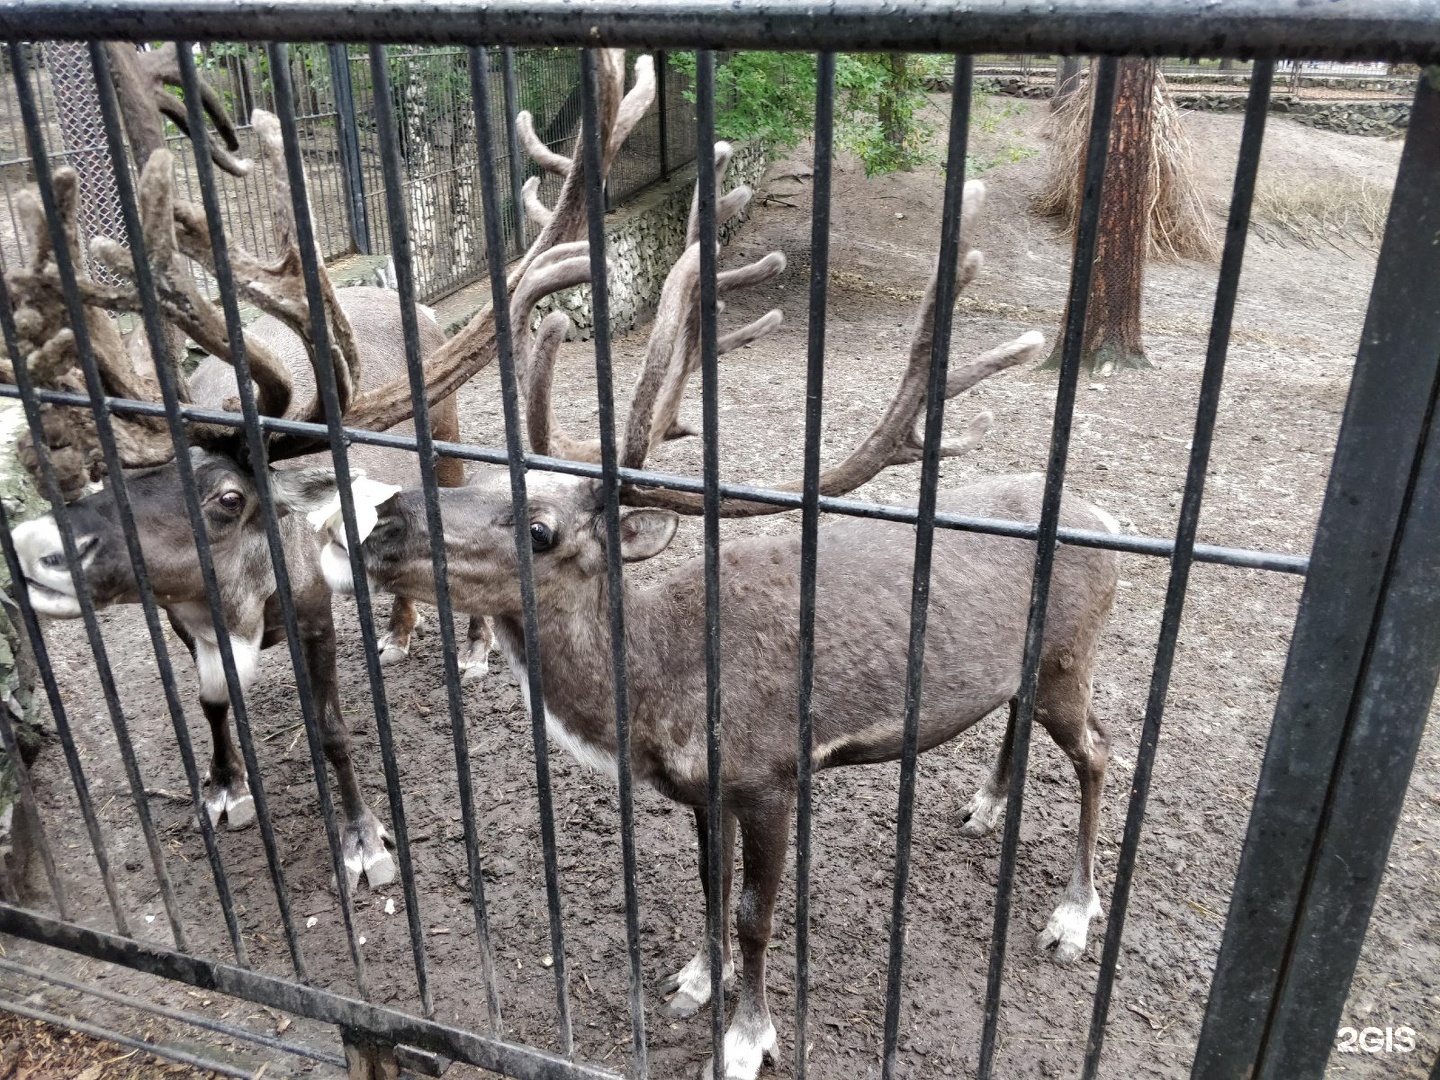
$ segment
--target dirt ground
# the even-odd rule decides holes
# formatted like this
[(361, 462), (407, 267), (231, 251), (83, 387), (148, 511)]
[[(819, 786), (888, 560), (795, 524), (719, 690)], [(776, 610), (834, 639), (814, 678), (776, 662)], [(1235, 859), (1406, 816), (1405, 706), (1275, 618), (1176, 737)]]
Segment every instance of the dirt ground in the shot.
[[(1301, 586), (1297, 577), (1203, 565), (1194, 568), (1126, 930), (1101, 1074), (1117, 1078), (1188, 1076)], [(1304, 555), (1311, 542), (1375, 263), (1359, 244), (1271, 242), (1251, 236), (1200, 531), (1202, 541)], [(957, 812), (985, 775), (1004, 726), (998, 715), (920, 760), (900, 1041), (901, 1076), (973, 1076), (977, 1058), (1000, 835), (970, 841), (956, 834)], [(840, 160), (834, 186), (824, 461), (836, 462), (870, 426), (899, 377), (915, 302), (937, 254), (942, 181), (938, 167), (868, 180), (854, 160)], [(816, 778), (810, 1028), (812, 1076), (878, 1077), (898, 769), (891, 764), (827, 772)], [(1070, 486), (1116, 515), (1128, 533), (1172, 535), (1185, 471), (1216, 266), (1159, 263), (1147, 271), (1146, 344), (1156, 369), (1081, 385), (1068, 475)], [(505, 1036), (554, 1050), (557, 1039), (529, 719), (497, 657), (490, 677), (464, 697)], [(776, 305), (787, 315), (781, 331), (721, 362), (721, 473), (736, 481), (784, 480), (800, 474), (810, 228), (807, 148), (771, 169), (765, 199), (724, 255), (727, 265), (778, 248), (790, 262), (779, 281), (734, 301), (726, 326)], [(996, 1076), (1078, 1075), (1104, 924), (1077, 965), (1057, 968), (1032, 947), (1069, 873), (1079, 804), (1069, 762), (1037, 733), (1026, 795)], [(1334, 1055), (1334, 1077), (1422, 1077), (1440, 1049), (1440, 728), (1430, 725), (1343, 1024), (1415, 1029), (1414, 1053)], [(388, 677), (437, 1019), (486, 1031), (439, 653), (433, 633)], [(1056, 335), (1069, 271), (1069, 242), (1027, 206), (1043, 175), (1042, 105), (998, 98), (978, 110), (971, 155), (990, 192), (976, 241), (988, 265), (957, 308), (957, 360), (1033, 328)], [(623, 1071), (629, 1047), (623, 908), (615, 788), (556, 750), (551, 756), (577, 1053)], [(265, 782), (315, 984), (355, 992), (284, 649), (266, 656), (251, 706)], [(648, 790), (636, 794), (640, 908), (652, 1076), (691, 1076), (708, 1050), (706, 1021), (665, 1022), (653, 1011), (658, 983), (692, 955), (703, 921), (690, 814)], [(1122, 555), (1120, 589), (1096, 678), (1096, 712), (1110, 724), (1114, 751), (1100, 826), (1099, 889), (1107, 909), (1167, 577), (1164, 560)], [(53, 625), (50, 639), (125, 902), (141, 936), (168, 942), (168, 932), (79, 625)], [(1008, 471), (1042, 469), (1049, 441), (1055, 374), (1025, 368), (995, 376), (949, 407), (951, 432), (983, 407), (996, 415), (981, 448), (942, 467), (942, 487)], [(137, 611), (103, 617), (149, 788), (176, 793), (185, 786)], [(1271, 119), (1261, 184), (1366, 175), (1389, 184), (1400, 144), (1321, 131)], [(208, 869), (186, 805), (159, 795), (150, 800), (197, 952), (229, 958)], [(401, 889), (359, 892), (358, 919), (376, 1002), (418, 1007)], [(257, 832), (221, 841), (254, 965), (280, 975), (290, 971)], [(36, 777), (74, 905), (102, 929), (108, 919), (58, 749), (41, 757)], [(357, 632), (346, 614), (341, 680), (368, 795), (383, 817), (386, 801)], [(1237, 116), (1186, 114), (1215, 213), (1227, 203), (1241, 125)], [(778, 914), (770, 986), (785, 1076), (793, 1050), (793, 873)], [(570, 345), (556, 397), (569, 430), (594, 426), (588, 346)], [(466, 437), (500, 443), (499, 395), (492, 371), (462, 391)], [(183, 989), (144, 982), (148, 994), (273, 1030), (274, 1018), (239, 1002), (200, 1004)], [(916, 466), (889, 471), (858, 494), (902, 503), (915, 497)], [(672, 551), (635, 573), (640, 581), (700, 551), (700, 523), (686, 522)], [(637, 333), (615, 342), (620, 387), (628, 387), (645, 342)], [(658, 452), (654, 465), (699, 474), (694, 441)], [(792, 516), (726, 526), (727, 535), (798, 530)], [(6, 943), (26, 963), (74, 964), (30, 945)], [(290, 1036), (327, 1037), (298, 1023)], [(698, 389), (685, 414), (699, 421)]]

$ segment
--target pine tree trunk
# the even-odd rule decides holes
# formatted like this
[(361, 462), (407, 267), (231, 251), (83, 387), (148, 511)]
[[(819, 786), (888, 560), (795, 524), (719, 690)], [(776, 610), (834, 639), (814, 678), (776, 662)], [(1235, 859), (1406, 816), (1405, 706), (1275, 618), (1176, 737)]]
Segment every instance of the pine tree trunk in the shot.
[(1051, 110), (1057, 109), (1074, 94), (1081, 84), (1080, 77), (1081, 65), (1078, 57), (1067, 56), (1061, 58), (1057, 66), (1055, 87), (1051, 100)]
[[(1144, 263), (1149, 241), (1149, 215), (1152, 181), (1152, 148), (1151, 125), (1157, 62), (1127, 57), (1119, 62), (1116, 98), (1098, 226), (1098, 240), (1081, 357), (1082, 366), (1102, 375), (1121, 369), (1151, 367), (1144, 353), (1141, 328), (1141, 305)], [(1059, 367), (1061, 344), (1059, 338), (1046, 367)], [(1083, 175), (1077, 178), (1077, 204), (1084, 182)]]

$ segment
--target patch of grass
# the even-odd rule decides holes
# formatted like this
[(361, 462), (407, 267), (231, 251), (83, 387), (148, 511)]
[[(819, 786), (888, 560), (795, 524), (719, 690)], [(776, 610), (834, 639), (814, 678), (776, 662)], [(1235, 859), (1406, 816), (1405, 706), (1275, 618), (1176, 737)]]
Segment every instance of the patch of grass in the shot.
[(1019, 117), (1022, 111), (1020, 104), (1010, 97), (977, 93), (972, 98), (970, 125), (971, 132), (996, 137), (989, 156), (968, 155), (966, 165), (967, 176), (978, 176), (1000, 165), (1019, 162), (1037, 155), (1038, 149), (1024, 144), (1023, 134), (1019, 129), (1005, 123)]
[(1340, 180), (1269, 183), (1259, 187), (1255, 196), (1254, 217), (1289, 237), (1313, 248), (1324, 242), (1346, 239), (1369, 248), (1378, 248), (1388, 213), (1390, 190), (1387, 185), (1369, 178), (1347, 178)]

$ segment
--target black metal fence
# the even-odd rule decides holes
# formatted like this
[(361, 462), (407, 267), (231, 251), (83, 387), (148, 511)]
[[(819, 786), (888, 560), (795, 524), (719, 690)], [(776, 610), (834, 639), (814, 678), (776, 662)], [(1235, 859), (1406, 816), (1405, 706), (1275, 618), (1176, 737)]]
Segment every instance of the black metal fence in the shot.
[[(480, 220), (476, 148), (465, 51), (460, 47), (415, 46), (392, 49), (388, 59), (400, 141), (406, 202), (416, 243), (414, 259), (420, 298), (430, 303), (482, 278), (484, 241)], [(327, 261), (353, 253), (383, 255), (391, 252), (370, 65), (363, 51), (351, 47), (301, 44), (287, 56), (320, 247)], [(85, 237), (124, 235), (89, 66), (78, 44), (44, 41), (25, 47), (49, 158), (78, 168), (85, 189), (82, 217)], [(579, 128), (578, 61), (572, 51), (548, 49), (504, 50), (493, 70), (496, 147), (507, 250), (517, 254), (526, 247), (512, 184), (539, 170), (523, 159), (513, 174), (509, 162), (518, 149), (503, 89), (509, 78), (517, 106), (534, 114), (537, 133), (554, 150), (566, 153)], [(609, 195), (613, 206), (695, 159), (693, 90), (683, 72), (667, 65), (664, 126), (657, 111), (648, 116), (612, 168)], [(243, 156), (255, 156), (250, 114), (258, 108), (275, 111), (273, 79), (263, 48), (242, 43), (200, 45), (196, 62), (236, 118)], [(0, 219), (0, 268), (23, 264), (29, 252), (13, 203), (15, 194), (34, 180), (15, 93), (8, 83), (0, 94), (0, 165), (6, 212)], [(220, 203), (227, 231), (245, 238), (250, 250), (273, 256), (265, 195), (269, 182), (262, 163), (251, 177), (219, 176)], [(184, 167), (182, 191), (194, 200), (198, 182), (193, 168)], [(541, 196), (552, 199), (559, 183), (547, 175)], [(185, 137), (171, 127), (171, 147), (181, 148)]]
[[(362, 571), (355, 574), (370, 687), (409, 919), (418, 1012), (372, 1000), (272, 501), (262, 506), (352, 962), (350, 985), (320, 987), (309, 978), (291, 880), (256, 760), (194, 477), (178, 455), (292, 973), (268, 974), (249, 967), (247, 945), (259, 933), (237, 909), (238, 892), (202, 804), (201, 784), (136, 536), (130, 550), (232, 956), (199, 956), (172, 895), (179, 864), (156, 835), (92, 602), (79, 590), (88, 639), (123, 753), (165, 920), (147, 931), (115, 888), (105, 835), (74, 746), (75, 703), (65, 701), (26, 589), (17, 598), (68, 761), (112, 924), (68, 904), (51, 852), (41, 847), (52, 891), (34, 905), (0, 903), (1, 931), (340, 1028), (354, 1063), (402, 1045), (457, 1058), (512, 1077), (604, 1077), (615, 1067), (574, 1059), (566, 959), (576, 942), (561, 913), (526, 475), (534, 469), (600, 480), (614, 642), (625, 641), (619, 550), (621, 494), (645, 488), (704, 494), (711, 974), (713, 1054), (725, 1054), (725, 992), (720, 978), (720, 510), (723, 499), (801, 509), (794, 1073), (806, 1075), (811, 702), (819, 512), (913, 523), (916, 530), (903, 750), (883, 1036), (876, 1053), (883, 1077), (899, 1073), (899, 1022), (928, 574), (935, 529), (1034, 540), (1030, 604), (985, 999), (979, 1076), (992, 1075), (1047, 594), (1058, 544), (1156, 556), (1170, 561), (1169, 586), (1111, 899), (1083, 1075), (1097, 1076), (1191, 566), (1197, 561), (1307, 576), (1192, 1075), (1208, 1079), (1321, 1076), (1363, 938), (1440, 666), (1440, 88), (1435, 67), (1420, 81), (1315, 544), (1307, 559), (1195, 542), (1276, 57), (1440, 61), (1440, 21), (1433, 5), (1397, 0), (1331, 6), (1256, 0), (1199, 11), (1167, 0), (1146, 7), (1051, 2), (1039, 23), (1011, 4), (40, 4), (1, 10), (22, 123), (53, 232), (58, 229), (41, 115), (21, 40), (113, 36), (129, 40), (177, 39), (192, 121), (201, 119), (190, 40), (199, 36), (443, 43), (440, 63), (466, 65), (484, 237), (497, 311), (505, 312), (503, 196), (492, 46), (698, 48), (698, 167), (713, 171), (713, 55), (704, 49), (819, 49), (805, 473), (803, 491), (757, 489), (718, 481), (714, 193), (699, 198), (705, 467), (700, 479), (618, 467), (611, 384), (594, 54), (579, 54), (603, 456), (599, 466), (523, 453), (508, 326), (496, 326), (507, 439), (503, 448), (342, 429), (336, 387), (322, 378), (324, 425), (262, 418), (242, 393), (243, 416), (182, 406), (168, 385), (165, 407), (105, 397), (80, 319), (73, 319), (89, 393), (30, 386), (8, 302), (0, 310), (22, 401), (38, 439), (41, 402), (93, 407), (116, 491), (123, 492), (111, 418), (163, 415), (178, 446), (188, 419), (243, 428), (255, 461), (265, 432), (303, 433), (329, 443), (352, 557), (358, 557), (355, 502), (344, 482), (348, 443), (419, 451), (445, 661), (476, 961), (490, 990), (457, 1020), (435, 1015), (407, 815)], [(1207, 52), (1262, 57), (1255, 62), (1178, 528), (1174, 537), (1120, 536), (1060, 527), (1117, 55)], [(1038, 523), (965, 518), (935, 508), (973, 52), (1025, 48), (1102, 54), (1043, 504)], [(944, 49), (957, 52), (919, 506), (891, 506), (821, 494), (819, 448), (834, 99), (832, 55), (824, 51)], [(432, 454), (509, 466), (560, 1055), (499, 1036), (483, 872)], [(436, 153), (434, 131), (405, 128), (392, 63), (413, 54), (372, 47), (351, 81), (374, 87), (370, 107), (402, 302), (418, 297), (405, 153)], [(624, 649), (612, 650), (626, 906), (631, 1076), (647, 1074), (645, 973), (640, 969)], [(295, 52), (268, 45), (312, 311), (318, 310), (319, 268), (304, 211), (304, 104), (290, 75)], [(98, 49), (93, 51), (111, 149), (120, 153), (117, 111)], [(63, 244), (56, 268), (73, 315), (82, 299)], [(202, 134), (196, 184), (213, 207), (218, 201)], [(5, 558), (13, 580), (24, 578), (9, 521), (0, 521)], [(64, 503), (54, 510), (68, 559), (79, 565)], [(411, 380), (423, 379), (413, 317), (406, 328)], [(216, 274), (231, 322), (237, 317), (227, 267)], [(121, 205), (136, 237), (135, 192), (122, 182)]]

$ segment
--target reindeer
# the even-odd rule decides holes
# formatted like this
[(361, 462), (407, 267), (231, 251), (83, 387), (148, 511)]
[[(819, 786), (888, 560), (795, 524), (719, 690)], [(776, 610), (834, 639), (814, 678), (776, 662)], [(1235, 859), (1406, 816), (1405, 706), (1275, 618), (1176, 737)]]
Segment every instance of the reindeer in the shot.
[[(303, 517), (333, 498), (333, 474), (311, 466), (272, 468), (248, 460), (243, 438), (231, 428), (190, 425), (191, 456), (243, 693), (254, 678), (260, 651), (285, 639), (253, 471), (268, 467), (310, 682), (319, 701), (325, 750), (340, 783), (344, 858), (352, 887), (363, 873), (373, 888), (393, 880), (396, 872), (385, 829), (363, 801), (353, 767), (337, 686), (331, 594), (319, 566), (320, 542)], [(275, 187), (271, 212), (282, 258), (271, 266), (231, 244), (237, 288), (266, 315), (243, 332), (259, 409), (265, 415), (323, 423), (326, 409), (314, 390), (319, 364), (333, 367), (344, 423), (373, 430), (404, 430), (412, 409), (396, 293), (368, 288), (334, 290), (322, 274), (323, 303), (332, 346), (327, 357), (313, 343), (277, 120), (259, 111), (253, 118)], [(253, 820), (253, 804), (242, 760), (230, 737), (226, 684), (168, 433), (151, 417), (115, 417), (117, 442), (130, 473), (125, 479), (152, 588), (196, 661), (202, 707), (212, 731), (213, 751), (205, 813), (238, 829)], [(139, 196), (146, 248), (165, 318), (211, 353), (185, 385), (190, 401), (236, 410), (236, 384), (227, 329), (217, 308), (198, 294), (183, 257), (215, 272), (205, 214), (175, 195), (172, 158), (161, 142), (137, 138), (137, 124), (176, 114), (176, 102), (161, 85), (178, 82), (173, 50), (141, 55), (122, 46), (109, 50), (140, 169)], [(97, 605), (139, 601), (113, 494), (107, 488), (70, 504), (81, 565), (68, 566), (51, 516), (20, 526), (13, 534), (31, 601), (39, 612), (58, 618), (79, 617), (76, 575), (83, 576)], [(74, 335), (67, 323), (42, 211), (32, 196), (23, 205), (35, 253), (32, 266), (6, 276), (30, 374), (37, 385), (76, 390)], [(551, 292), (579, 283), (589, 272), (583, 245), (573, 243), (585, 228), (583, 167), (575, 163), (567, 175), (555, 213), (512, 274), (512, 286), (532, 304)], [(149, 348), (120, 338), (109, 312), (141, 310), (137, 288), (104, 286), (87, 278), (81, 281), (87, 325), (107, 393), (119, 398), (159, 399)], [(438, 439), (458, 437), (453, 392), (494, 357), (494, 319), (487, 308), (447, 342), (426, 313), (419, 319), (432, 430)], [(653, 69), (647, 57), (636, 63), (634, 88), (625, 95), (623, 51), (602, 54), (602, 133), (606, 167), (654, 95)], [(94, 418), (80, 409), (46, 409), (46, 436), (67, 498), (79, 494), (96, 475)], [(417, 465), (413, 454), (370, 449), (351, 455), (373, 478), (398, 479)], [(325, 447), (325, 441), (270, 433), (266, 446), (268, 462), (292, 464)], [(64, 168), (54, 174), (57, 199), (78, 268), (75, 173)], [(98, 238), (91, 254), (126, 282), (136, 271), (129, 251)], [(391, 658), (415, 622), (411, 601), (399, 597), (381, 659)], [(469, 653), (483, 663), (490, 642), (482, 619), (472, 619)], [(460, 482), (459, 461), (442, 459), (436, 467), (441, 484)], [(236, 144), (222, 111), (206, 98), (218, 130), (232, 150)], [(216, 163), (234, 172), (247, 168), (216, 146)]]
[[(768, 536), (729, 541), (720, 548), (722, 702), (723, 978), (733, 978), (728, 903), (735, 834), (740, 835), (744, 878), (737, 914), (742, 972), (738, 1003), (723, 1044), (725, 1077), (753, 1078), (778, 1046), (765, 995), (765, 961), (796, 795), (800, 538)], [(913, 549), (913, 530), (901, 524), (854, 519), (819, 530), (813, 711), (814, 769), (894, 760), (901, 755)], [(994, 770), (962, 812), (961, 833), (978, 837), (997, 827), (1005, 805), (1035, 548), (1032, 541), (941, 529), (935, 536), (919, 748), (935, 748), (1008, 702), (1011, 720)], [(592, 480), (551, 473), (528, 474), (529, 522), (548, 732), (585, 764), (613, 772), (616, 752), (602, 489)], [(1107, 729), (1091, 710), (1092, 666), (1116, 588), (1116, 559), (1110, 551), (1065, 546), (1056, 553), (1035, 716), (1075, 765), (1081, 797), (1078, 849), (1071, 879), (1036, 945), (1059, 962), (1078, 958), (1100, 905), (1093, 879), (1098, 807), (1108, 755)], [(703, 560), (695, 557), (647, 587), (624, 584), (633, 776), (693, 810), (706, 883), (707, 783)], [(512, 508), (505, 474), (491, 470), (440, 496), (451, 596), (459, 609), (493, 618), (499, 650), (528, 694)], [(692, 214), (691, 244), (668, 278), (624, 432), (622, 467), (641, 468), (653, 445), (675, 429), (678, 393), (698, 360), (698, 251)], [(891, 466), (918, 461), (936, 302), (933, 277), (920, 307), (904, 377), (878, 424), (843, 462), (821, 474), (821, 493), (843, 495)], [(364, 564), (375, 586), (409, 596), (433, 592), (425, 516), (419, 496), (404, 492), (379, 505), (377, 525), (362, 543)], [(680, 516), (700, 514), (704, 500), (692, 493), (628, 486), (622, 490), (621, 557), (628, 562), (650, 559), (670, 545)], [(973, 483), (941, 496), (943, 510), (991, 518), (1037, 520), (1044, 477), (1009, 474)], [(558, 430), (549, 409), (550, 374), (563, 327), (553, 314), (527, 347), (527, 429), (537, 454), (578, 443)], [(1044, 340), (1034, 331), (950, 371), (945, 395), (953, 398), (995, 372), (1038, 356)], [(704, 947), (663, 986), (666, 1016), (689, 1016), (711, 997), (708, 953)], [(985, 190), (972, 180), (963, 199), (960, 288), (973, 279), (983, 261), (967, 242)], [(1060, 518), (1066, 526), (1119, 531), (1113, 517), (1075, 497), (1065, 498)], [(718, 276), (720, 294), (777, 272), (774, 256)], [(334, 536), (321, 559), (334, 589), (351, 587), (342, 537)], [(942, 456), (961, 454), (979, 441), (991, 419), (982, 412), (963, 437), (942, 443)], [(774, 506), (732, 500), (721, 503), (727, 517), (775, 513)], [(779, 320), (774, 312), (720, 341), (754, 337)], [(701, 1076), (719, 1073), (712, 1060)]]

